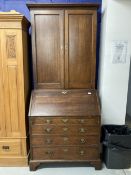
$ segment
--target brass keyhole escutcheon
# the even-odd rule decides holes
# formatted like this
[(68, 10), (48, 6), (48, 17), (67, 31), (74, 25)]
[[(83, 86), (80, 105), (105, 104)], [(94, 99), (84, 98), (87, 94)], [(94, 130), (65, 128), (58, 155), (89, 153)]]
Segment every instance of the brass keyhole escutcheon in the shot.
[(80, 139), (81, 143), (85, 143), (85, 140), (86, 139), (82, 138)]
[(46, 143), (49, 144), (53, 143), (52, 142), (52, 140), (50, 139), (46, 139)]
[(64, 139), (64, 142), (68, 141), (68, 138), (66, 137), (64, 137), (63, 141)]
[(63, 130), (64, 132), (68, 131), (68, 128), (64, 127), (66, 128), (63, 128)]

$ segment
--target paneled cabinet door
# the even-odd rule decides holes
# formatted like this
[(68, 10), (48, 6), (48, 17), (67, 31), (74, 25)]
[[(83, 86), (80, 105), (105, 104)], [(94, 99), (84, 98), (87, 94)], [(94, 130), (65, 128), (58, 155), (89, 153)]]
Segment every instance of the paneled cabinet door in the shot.
[(0, 137), (4, 137), (6, 135), (5, 130), (5, 117), (4, 102), (4, 96), (3, 92), (4, 94), (3, 90), (4, 92), (3, 79), (3, 71), (2, 66), (3, 68), (2, 55), (2, 47), (1, 49), (2, 45), (1, 40), (2, 34), (0, 31)]
[(65, 87), (68, 88), (83, 88), (81, 89), (88, 88), (95, 88), (95, 70), (96, 62), (95, 64), (96, 56), (96, 11), (92, 10), (66, 10), (65, 13)]
[(36, 88), (63, 88), (64, 86), (64, 34), (63, 30), (64, 24), (64, 11), (62, 10), (34, 10), (36, 11), (32, 11), (32, 25), (33, 23), (32, 34), (33, 32), (32, 39), (33, 60), (34, 78), (34, 83)]
[(22, 42), (21, 35), (21, 31), (19, 30), (7, 30), (9, 29), (2, 31), (2, 38), (1, 42), (2, 46), (2, 50), (3, 56), (2, 54), (3, 70), (4, 93), (4, 97), (5, 103), (4, 101), (5, 107), (5, 117), (6, 133), (7, 137), (19, 137), (21, 134), (21, 129), (23, 121), (23, 107), (22, 102), (23, 92), (21, 91), (23, 86), (23, 82), (22, 80), (23, 78), (21, 74), (22, 70), (23, 64), (21, 60), (22, 55), (21, 46)]

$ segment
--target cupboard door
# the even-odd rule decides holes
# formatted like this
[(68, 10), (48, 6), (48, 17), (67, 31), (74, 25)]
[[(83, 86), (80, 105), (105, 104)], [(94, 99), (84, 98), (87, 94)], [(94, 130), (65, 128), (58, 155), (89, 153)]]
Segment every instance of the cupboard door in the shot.
[(21, 60), (22, 60), (21, 44), (22, 44), (21, 34), (20, 30), (7, 30), (9, 29), (2, 31), (2, 51), (3, 55), (2, 59), (3, 63), (3, 68), (4, 94), (5, 113), (5, 117), (6, 133), (7, 137), (20, 137), (21, 135), (21, 128), (23, 124), (23, 115), (24, 117), (23, 109), (23, 105), (22, 101), (23, 93), (22, 89), (23, 89), (22, 73), (23, 65)]
[(2, 34), (0, 31), (0, 137), (4, 137), (6, 135), (5, 130), (5, 114), (4, 110), (5, 112), (4, 107), (5, 109), (4, 102), (4, 94), (3, 96), (4, 92), (3, 79), (3, 69), (2, 54), (2, 43), (1, 42)]
[(34, 79), (34, 83), (36, 88), (63, 88), (64, 86), (64, 51), (63, 49), (64, 45), (63, 41), (64, 35), (63, 29), (64, 25), (64, 11), (60, 10), (41, 10), (37, 11), (33, 10), (31, 14), (32, 14), (32, 22), (33, 26), (32, 31), (33, 35), (32, 37), (33, 49), (32, 47), (33, 53)]
[(96, 11), (92, 10), (66, 10), (65, 13), (65, 87), (68, 88), (78, 88), (82, 89), (87, 88), (95, 88), (95, 70), (96, 62), (95, 64), (96, 56)]

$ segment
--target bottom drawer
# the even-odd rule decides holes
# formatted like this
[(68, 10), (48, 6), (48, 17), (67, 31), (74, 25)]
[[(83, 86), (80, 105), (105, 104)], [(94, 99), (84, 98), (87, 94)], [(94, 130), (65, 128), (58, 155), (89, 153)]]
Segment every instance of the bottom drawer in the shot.
[(0, 156), (17, 156), (21, 155), (21, 142), (18, 138), (18, 141), (17, 139), (13, 140), (15, 139), (11, 139), (7, 140), (4, 140), (0, 141)]
[(45, 147), (43, 148), (39, 147), (33, 147), (32, 150), (32, 154), (33, 154), (32, 158), (36, 160), (84, 160), (95, 159), (99, 158), (99, 151), (98, 147), (91, 147), (87, 146), (89, 147)]

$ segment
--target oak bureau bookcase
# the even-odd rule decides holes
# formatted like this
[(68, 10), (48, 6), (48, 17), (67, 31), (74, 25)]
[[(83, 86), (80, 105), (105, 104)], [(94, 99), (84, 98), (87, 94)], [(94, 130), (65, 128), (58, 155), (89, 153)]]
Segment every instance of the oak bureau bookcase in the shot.
[(40, 163), (55, 162), (86, 162), (97, 169), (101, 169), (100, 152), (100, 109), (98, 95), (95, 88), (96, 60), (96, 40), (97, 18), (97, 10), (99, 6), (98, 4), (37, 4), (26, 4), (30, 10), (32, 30), (32, 45), (33, 65), (34, 89), (31, 97), (29, 114), (30, 130), (30, 144), (31, 152), (30, 169), (34, 171)]

